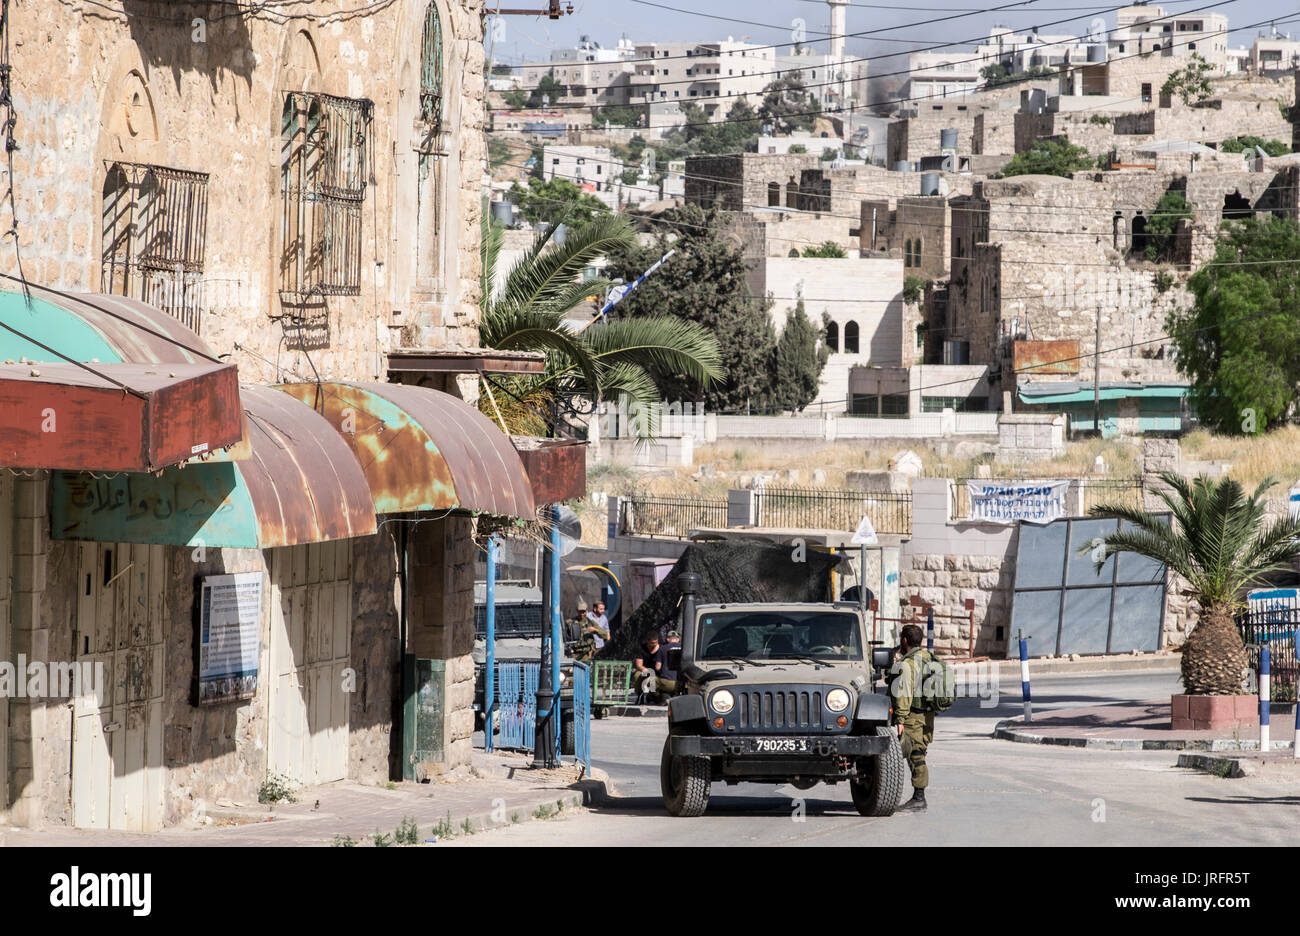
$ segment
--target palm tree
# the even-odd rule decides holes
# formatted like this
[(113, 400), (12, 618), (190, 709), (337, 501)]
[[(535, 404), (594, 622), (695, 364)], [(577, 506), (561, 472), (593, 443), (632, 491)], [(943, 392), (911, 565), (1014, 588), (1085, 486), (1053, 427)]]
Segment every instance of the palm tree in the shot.
[(1228, 478), (1216, 481), (1202, 475), (1191, 482), (1174, 472), (1159, 475), (1166, 487), (1156, 492), (1172, 514), (1173, 523), (1137, 507), (1103, 503), (1092, 508), (1090, 516), (1122, 520), (1121, 528), (1103, 537), (1097, 555), (1098, 569), (1111, 554), (1130, 552), (1156, 560), (1186, 580), (1201, 609), (1198, 622), (1184, 643), (1181, 668), (1184, 689), (1191, 695), (1239, 694), (1248, 656), (1234, 621), (1234, 612), (1243, 607), (1245, 591), (1277, 571), (1294, 570), (1300, 555), (1300, 522), (1287, 517), (1264, 523), (1265, 506), (1261, 496), (1277, 482), (1265, 479), (1248, 498), (1238, 482)]
[[(700, 325), (672, 315), (609, 320), (578, 331), (565, 322), (571, 310), (593, 296), (601, 295), (614, 284), (603, 278), (582, 281), (579, 277), (589, 264), (615, 249), (633, 245), (636, 233), (623, 216), (603, 214), (569, 232), (563, 244), (553, 241), (553, 230), (539, 234), (509, 272), (501, 289), (494, 288), (503, 228), (485, 221), (482, 242), (480, 343), (499, 350), (541, 351), (547, 354), (546, 371), (541, 375), (511, 378), (494, 385), (505, 390), (503, 397), (493, 393), (483, 411), (495, 417), (497, 407), (512, 432), (540, 435), (558, 399), (584, 398), (593, 402), (624, 397), (644, 408), (659, 402), (659, 391), (652, 375), (660, 371), (686, 375), (706, 387), (722, 377), (721, 356), (716, 339)], [(637, 422), (643, 438), (653, 435), (657, 428), (651, 419)]]

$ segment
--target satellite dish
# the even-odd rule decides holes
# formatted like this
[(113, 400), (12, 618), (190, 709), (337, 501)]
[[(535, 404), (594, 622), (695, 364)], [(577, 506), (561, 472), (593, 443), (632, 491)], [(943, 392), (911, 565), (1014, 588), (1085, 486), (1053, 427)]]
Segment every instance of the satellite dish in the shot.
[(560, 546), (560, 556), (567, 556), (579, 545), (582, 533), (582, 525), (575, 512), (567, 506), (561, 505), (558, 509), (558, 525)]
[(1090, 22), (1089, 29), (1089, 41), (1093, 44), (1099, 44), (1106, 41), (1107, 27), (1106, 20), (1101, 17), (1096, 17)]

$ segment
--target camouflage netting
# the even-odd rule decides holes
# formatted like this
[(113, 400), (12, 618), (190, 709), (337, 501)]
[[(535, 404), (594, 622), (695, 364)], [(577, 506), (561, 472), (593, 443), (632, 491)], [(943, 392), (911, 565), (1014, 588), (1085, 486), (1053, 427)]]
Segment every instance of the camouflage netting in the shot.
[(679, 620), (679, 598), (678, 577), (685, 572), (696, 572), (701, 578), (697, 599), (700, 603), (771, 601), (811, 602), (825, 601), (829, 592), (830, 571), (840, 559), (812, 549), (805, 550), (799, 563), (794, 560), (792, 547), (759, 540), (727, 540), (694, 544), (687, 548), (664, 580), (622, 625), (613, 631), (610, 641), (599, 656), (611, 659), (631, 659), (649, 629), (658, 629), (663, 633), (677, 629)]

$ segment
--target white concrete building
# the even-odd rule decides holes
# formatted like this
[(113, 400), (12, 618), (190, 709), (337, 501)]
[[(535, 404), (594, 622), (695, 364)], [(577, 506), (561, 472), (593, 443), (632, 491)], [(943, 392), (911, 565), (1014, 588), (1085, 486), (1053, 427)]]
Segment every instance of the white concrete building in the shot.
[(955, 49), (938, 52), (913, 53), (909, 58), (910, 75), (907, 96), (913, 105), (922, 104), (931, 99), (958, 96), (980, 90), (985, 84), (979, 73), (990, 65), (1001, 65), (1009, 73), (1020, 73), (1042, 67), (1058, 67), (1069, 62), (1087, 61), (1087, 48), (1084, 40), (1068, 34), (1042, 34), (1035, 32), (1016, 32), (1004, 26), (995, 26), (990, 31), (988, 40), (972, 49)]
[(821, 406), (828, 412), (843, 412), (848, 398), (850, 370), (856, 365), (902, 365), (903, 267), (902, 259), (860, 258), (827, 259), (795, 257), (765, 257), (755, 272), (760, 294), (772, 297), (771, 318), (778, 335), (802, 296), (805, 311), (815, 327), (821, 329), (824, 318), (829, 320), (825, 339), (831, 353), (822, 374), (818, 397), (808, 409), (814, 411)]
[(1158, 53), (1163, 57), (1190, 57), (1194, 52), (1213, 65), (1218, 74), (1226, 74), (1228, 57), (1228, 18), (1222, 14), (1205, 12), (1184, 14), (1167, 13), (1163, 8), (1155, 5), (1138, 4), (1120, 9), (1116, 14), (1116, 28), (1109, 33), (1107, 45), (1110, 56), (1149, 53)]
[(548, 181), (556, 177), (572, 182), (607, 205), (613, 210), (618, 209), (621, 185), (621, 177), (624, 167), (622, 162), (613, 158), (610, 150), (606, 147), (586, 146), (546, 145), (543, 151), (544, 178)]

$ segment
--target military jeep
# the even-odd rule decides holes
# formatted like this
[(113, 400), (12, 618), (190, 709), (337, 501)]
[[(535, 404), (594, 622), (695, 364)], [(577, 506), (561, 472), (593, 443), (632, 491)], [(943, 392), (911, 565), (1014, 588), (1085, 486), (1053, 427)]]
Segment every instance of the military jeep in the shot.
[(682, 645), (678, 679), (679, 694), (669, 700), (669, 731), (661, 758), (661, 787), (666, 808), (673, 816), (699, 816), (705, 812), (713, 782), (790, 784), (799, 789), (848, 781), (857, 812), (866, 816), (891, 816), (905, 789), (905, 768), (887, 692), (876, 690), (877, 677), (892, 664), (892, 648), (869, 646), (860, 607), (846, 603), (790, 603), (696, 604), (697, 575), (685, 574), (681, 576)]

